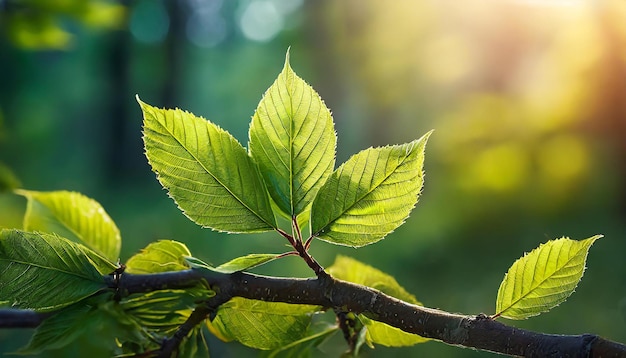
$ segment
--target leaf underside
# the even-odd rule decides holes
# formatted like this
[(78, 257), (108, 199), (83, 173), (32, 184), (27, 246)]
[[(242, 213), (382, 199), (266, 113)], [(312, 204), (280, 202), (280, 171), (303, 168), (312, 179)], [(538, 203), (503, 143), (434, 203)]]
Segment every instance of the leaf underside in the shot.
[(503, 280), (498, 291), (495, 317), (500, 316), (511, 319), (525, 319), (547, 311), (557, 306), (564, 301), (572, 294), (583, 275), (588, 252), (593, 243), (603, 236), (597, 235), (590, 238), (580, 241), (563, 238), (547, 242), (519, 259), (510, 267)]
[(250, 141), (250, 153), (258, 164), (268, 186), (270, 194), (281, 211), (289, 217), (295, 217), (302, 213), (311, 203), (318, 189), (333, 171), (335, 160), (336, 137), (331, 113), (315, 90), (297, 75), (289, 65), (289, 53), (287, 53), (285, 65), (278, 77), (266, 92), (259, 104), (252, 119), (249, 133)]
[(367, 245), (382, 239), (403, 223), (417, 202), (423, 183), (423, 167), (425, 146), (430, 132), (421, 138), (407, 144), (367, 149), (356, 154), (338, 168), (320, 189), (312, 205), (311, 214), (311, 225), (312, 233), (322, 240), (337, 244), (356, 247)]
[(275, 220), (264, 183), (257, 167), (240, 143), (227, 132), (211, 122), (185, 111), (158, 109), (138, 100), (144, 114), (144, 141), (147, 158), (160, 183), (166, 188), (184, 214), (197, 224), (217, 230), (236, 233), (269, 231), (276, 227)]
[[(4, 300), (8, 300), (12, 306), (18, 308), (45, 311), (55, 310), (67, 306), (93, 294), (107, 287), (101, 274), (95, 266), (92, 257), (99, 257), (96, 253), (81, 245), (59, 237), (53, 234), (33, 233), (15, 230), (1, 230), (0, 235), (0, 296)], [(113, 271), (114, 265), (110, 264), (109, 272)]]
[(266, 302), (236, 297), (219, 307), (216, 318), (212, 321), (212, 326), (224, 330), (221, 335), (228, 339), (234, 339), (247, 346), (257, 349), (265, 350), (276, 349), (303, 338), (311, 321), (312, 314), (319, 310), (319, 306), (298, 305), (275, 302)]

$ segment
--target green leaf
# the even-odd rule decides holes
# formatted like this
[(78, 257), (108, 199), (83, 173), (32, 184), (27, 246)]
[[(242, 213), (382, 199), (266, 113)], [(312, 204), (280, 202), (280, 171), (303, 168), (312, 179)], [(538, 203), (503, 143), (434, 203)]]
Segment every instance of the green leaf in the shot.
[(224, 336), (235, 339), (245, 345), (257, 349), (266, 350), (275, 349), (300, 339), (304, 336), (311, 320), (312, 313), (319, 310), (319, 306), (299, 305), (275, 302), (266, 302), (235, 297), (219, 307), (216, 318), (212, 322), (213, 326), (223, 327), (226, 331)]
[(407, 144), (367, 149), (356, 154), (338, 168), (320, 189), (312, 205), (311, 214), (311, 229), (313, 234), (322, 240), (341, 245), (360, 247), (380, 240), (403, 223), (417, 202), (423, 183), (423, 167), (425, 146), (431, 131), (421, 138)]
[[(93, 294), (107, 287), (101, 274), (95, 266), (91, 257), (99, 257), (96, 253), (81, 245), (59, 237), (53, 234), (33, 233), (15, 230), (1, 230), (0, 238), (0, 298), (10, 301), (12, 306), (20, 308), (41, 311), (55, 310), (67, 306)], [(115, 266), (111, 264), (109, 272), (114, 270)]]
[(30, 231), (39, 231), (55, 233), (61, 236), (84, 244), (93, 250), (99, 253), (111, 261), (115, 261), (119, 258), (121, 239), (119, 230), (113, 221), (98, 202), (79, 193), (64, 191), (42, 192), (22, 190), (15, 190), (16, 193), (27, 198), (28, 202), (24, 222), (24, 229)]
[(176, 329), (185, 322), (195, 307), (197, 300), (206, 299), (215, 294), (214, 292), (197, 288), (185, 290), (168, 290), (156, 291), (145, 294), (131, 296), (120, 301), (120, 305), (124, 312), (135, 320), (138, 324), (147, 329), (164, 333), (168, 333)]
[(137, 99), (145, 116), (143, 126), (146, 155), (161, 184), (166, 188), (184, 214), (197, 224), (217, 230), (236, 233), (267, 231), (277, 227), (266, 189), (257, 166), (248, 155), (246, 151), (236, 139), (226, 131), (211, 122), (185, 111), (160, 109), (151, 106)]
[(316, 347), (329, 337), (331, 335), (339, 330), (338, 326), (335, 324), (330, 324), (326, 322), (317, 322), (317, 324), (311, 324), (304, 337), (298, 340), (292, 342), (275, 350), (261, 355), (261, 357), (267, 358), (286, 357), (305, 357), (310, 356), (310, 350)]
[(266, 263), (274, 260), (280, 256), (280, 254), (251, 254), (236, 258), (219, 266), (215, 268), (215, 271), (221, 272), (226, 274), (249, 269), (255, 267), (259, 266)]
[(130, 258), (126, 263), (126, 272), (137, 274), (142, 274), (163, 272), (172, 271), (185, 270), (189, 268), (184, 257), (190, 256), (191, 254), (187, 247), (183, 244), (179, 242), (170, 240), (161, 240), (156, 242), (151, 243), (145, 248)]
[(280, 210), (290, 217), (294, 217), (303, 212), (311, 203), (317, 191), (334, 169), (336, 138), (331, 113), (315, 90), (297, 75), (289, 65), (289, 53), (287, 53), (284, 68), (262, 98), (252, 119), (249, 136), (250, 153), (257, 163), (266, 182), (270, 193)]
[(500, 316), (511, 319), (525, 319), (550, 310), (566, 300), (574, 291), (584, 272), (587, 255), (591, 245), (603, 235), (597, 235), (581, 241), (571, 240), (565, 237), (545, 243), (519, 259), (512, 265), (506, 274), (499, 288), (496, 303), (496, 313), (494, 317)]
[(331, 266), (327, 268), (327, 272), (335, 278), (370, 287), (378, 290), (386, 294), (413, 304), (421, 305), (413, 295), (409, 293), (391, 276), (375, 268), (348, 257), (339, 255)]
[(250, 254), (245, 256), (239, 257), (229, 261), (217, 267), (214, 267), (197, 258), (188, 256), (184, 258), (187, 264), (190, 267), (197, 269), (207, 269), (211, 271), (228, 274), (253, 268), (274, 260), (280, 257), (282, 254)]
[(73, 342), (80, 336), (85, 322), (85, 318), (93, 307), (84, 303), (78, 303), (67, 307), (44, 320), (40, 326), (36, 329), (27, 346), (18, 351), (19, 354), (38, 354), (46, 350), (58, 349), (64, 347)]
[(400, 329), (391, 326), (384, 323), (372, 320), (361, 314), (356, 317), (358, 317), (365, 327), (366, 331), (366, 340), (372, 343), (379, 344), (390, 347), (394, 347), (411, 346), (417, 344), (426, 342), (429, 340), (418, 335), (405, 332)]

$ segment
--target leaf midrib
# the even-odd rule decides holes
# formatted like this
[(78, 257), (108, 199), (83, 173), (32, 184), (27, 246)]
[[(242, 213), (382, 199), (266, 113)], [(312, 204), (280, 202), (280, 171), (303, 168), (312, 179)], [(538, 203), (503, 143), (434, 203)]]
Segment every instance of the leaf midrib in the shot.
[[(169, 133), (170, 137), (175, 139), (174, 140), (178, 143), (204, 170), (208, 174), (228, 192), (243, 206), (250, 212), (259, 218), (263, 222), (273, 229), (274, 225), (270, 223), (263, 217), (253, 210), (227, 187), (224, 183), (220, 180), (193, 154), (167, 127), (166, 125), (159, 120), (153, 115), (153, 117), (158, 124)], [(197, 141), (197, 130), (194, 123), (194, 131), (196, 135), (195, 137)], [(219, 135), (221, 135), (218, 128), (215, 128)], [(200, 117), (196, 117), (202, 120), (206, 121), (206, 119)], [(206, 123), (202, 123), (206, 127)], [(186, 128), (184, 124), (182, 128)], [(153, 138), (154, 142), (156, 140)], [(186, 129), (183, 130), (186, 132)]]
[[(574, 259), (578, 256), (580, 252), (583, 248), (579, 249), (581, 250), (577, 250), (576, 254), (566, 261), (559, 269), (554, 271), (551, 275), (546, 278), (542, 280), (536, 285), (533, 286), (529, 291), (522, 295), (517, 299), (513, 301), (509, 304), (507, 308), (501, 310), (500, 314), (504, 313), (511, 308), (516, 304), (526, 298), (534, 291), (544, 283), (550, 279), (557, 273), (563, 269)], [(536, 270), (533, 270), (533, 278), (534, 280)], [(516, 284), (516, 281), (514, 281), (514, 288)], [(554, 248), (550, 247), (550, 251)]]
[[(374, 187), (373, 187), (363, 195), (353, 202), (350, 206), (346, 208), (340, 213), (321, 228), (312, 236), (316, 237), (333, 223), (340, 217), (351, 209), (364, 198), (369, 195), (392, 175), (394, 174), (397, 168), (404, 164), (408, 157), (409, 158), (412, 153), (412, 150), (409, 154), (404, 157), (394, 169), (388, 174)], [(375, 158), (378, 164), (379, 157)], [(400, 147), (402, 146), (397, 146)], [(392, 148), (394, 147), (389, 147)]]

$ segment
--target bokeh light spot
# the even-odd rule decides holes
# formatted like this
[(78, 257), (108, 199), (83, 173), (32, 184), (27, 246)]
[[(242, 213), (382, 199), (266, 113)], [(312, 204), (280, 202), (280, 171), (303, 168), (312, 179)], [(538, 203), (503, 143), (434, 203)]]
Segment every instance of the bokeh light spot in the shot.
[(165, 38), (169, 30), (169, 17), (163, 2), (158, 0), (144, 0), (138, 2), (132, 11), (130, 22), (130, 31), (134, 38), (141, 42), (149, 44), (154, 44), (162, 42)]
[(283, 17), (277, 9), (275, 5), (272, 1), (260, 0), (254, 0), (245, 5), (241, 13), (239, 20), (239, 25), (242, 32), (245, 37), (251, 40), (261, 42), (266, 42), (271, 40), (283, 29), (284, 23)]

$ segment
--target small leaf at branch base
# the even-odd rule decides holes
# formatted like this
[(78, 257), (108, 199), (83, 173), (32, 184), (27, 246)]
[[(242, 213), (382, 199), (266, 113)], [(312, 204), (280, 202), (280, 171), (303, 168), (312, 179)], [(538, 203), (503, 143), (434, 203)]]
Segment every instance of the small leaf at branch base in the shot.
[(571, 240), (567, 238), (553, 240), (541, 245), (515, 262), (507, 272), (499, 288), (496, 303), (496, 313), (494, 317), (500, 316), (511, 319), (525, 319), (550, 310), (566, 300), (574, 291), (584, 272), (586, 259), (590, 248), (595, 241), (603, 236), (597, 235), (581, 241)]
[(335, 324), (332, 325), (326, 322), (319, 322), (310, 325), (310, 326), (303, 338), (290, 343), (275, 350), (259, 355), (263, 358), (299, 357), (306, 357), (311, 356), (311, 351), (325, 340), (331, 335), (339, 330), (338, 326)]
[(250, 141), (249, 145), (250, 153), (258, 164), (272, 197), (279, 208), (288, 218), (299, 216), (311, 203), (317, 191), (334, 169), (336, 138), (331, 113), (315, 90), (303, 80), (295, 74), (289, 64), (289, 53), (287, 53), (284, 68), (264, 95), (258, 106), (252, 119), (249, 133)]
[[(108, 272), (112, 272), (116, 267), (112, 264), (105, 261), (96, 253), (82, 245), (57, 236), (53, 234), (32, 233), (16, 230), (1, 230), (0, 236), (0, 297), (11, 302), (13, 307), (43, 311), (56, 310), (74, 303), (103, 289), (107, 288), (101, 273), (94, 264), (94, 258), (99, 258), (99, 265), (109, 264)], [(100, 271), (106, 271), (105, 267), (100, 267)]]
[(429, 340), (418, 335), (405, 332), (400, 329), (391, 326), (384, 323), (372, 320), (361, 314), (357, 316), (363, 324), (366, 331), (366, 341), (376, 344), (379, 344), (390, 347), (395, 347), (410, 346), (429, 341)]
[[(232, 338), (247, 346), (257, 349), (266, 350), (276, 349), (291, 343), (303, 337), (310, 323), (312, 314), (319, 310), (318, 306), (288, 304), (277, 302), (266, 302), (235, 297), (219, 307), (216, 318), (213, 323), (214, 326), (221, 327), (227, 331), (221, 334), (227, 338)], [(215, 320), (219, 320), (217, 324)]]
[(28, 231), (39, 231), (57, 234), (61, 236), (83, 244), (102, 255), (111, 261), (116, 261), (119, 257), (121, 245), (121, 238), (119, 230), (113, 221), (98, 202), (79, 193), (65, 191), (43, 192), (20, 190), (16, 190), (16, 193), (27, 198), (28, 202), (24, 222), (24, 229)]
[(189, 267), (197, 269), (205, 269), (216, 272), (228, 274), (240, 271), (242, 271), (259, 266), (274, 260), (282, 255), (279, 254), (251, 254), (233, 259), (217, 267), (213, 267), (210, 265), (197, 258), (188, 256), (184, 258)]
[(236, 258), (219, 266), (215, 268), (215, 271), (226, 273), (232, 273), (249, 269), (259, 266), (274, 260), (281, 255), (279, 254), (251, 254)]
[(170, 240), (161, 240), (150, 244), (132, 257), (126, 263), (126, 272), (137, 274), (143, 274), (183, 270), (189, 269), (185, 259), (192, 254), (185, 245), (179, 242)]
[(417, 202), (423, 183), (423, 169), (425, 145), (431, 132), (421, 138), (407, 144), (367, 149), (356, 154), (338, 168), (328, 179), (318, 192), (313, 202), (311, 210), (311, 233), (319, 239), (336, 244), (357, 247), (370, 244), (380, 240), (404, 223)]
[(226, 131), (209, 121), (182, 110), (170, 110), (155, 108), (137, 99), (144, 114), (143, 130), (146, 155), (151, 166), (161, 184), (166, 188), (184, 214), (197, 224), (217, 230), (236, 233), (269, 231), (277, 227), (266, 188), (257, 166), (240, 143)]

